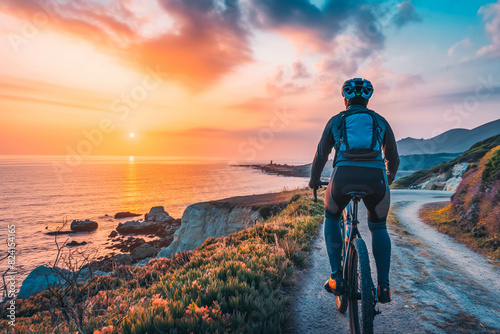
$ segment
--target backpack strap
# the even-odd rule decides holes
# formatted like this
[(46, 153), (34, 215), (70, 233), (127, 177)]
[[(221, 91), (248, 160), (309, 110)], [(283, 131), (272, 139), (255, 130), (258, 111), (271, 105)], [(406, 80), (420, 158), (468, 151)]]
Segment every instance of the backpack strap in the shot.
[[(346, 118), (351, 115), (347, 115), (346, 113), (343, 113), (341, 117), (342, 117), (341, 122), (340, 130), (340, 134), (341, 144), (344, 143), (346, 147), (346, 149), (349, 149), (349, 145), (346, 130)], [(340, 149), (340, 144), (339, 146)]]
[(340, 125), (336, 128), (341, 131), (340, 132), (339, 136), (339, 140), (335, 142), (335, 153), (333, 163), (334, 168), (337, 161), (337, 157), (341, 146), (344, 141), (345, 131), (345, 122), (346, 112), (348, 111), (343, 111), (339, 114), (341, 114), (341, 120)]
[(371, 149), (374, 149), (377, 142), (379, 145), (381, 151), (382, 149), (382, 141), (380, 138), (380, 136), (382, 132), (382, 128), (380, 127), (374, 111), (369, 109), (368, 110), (370, 115), (372, 116), (374, 125), (373, 130), (374, 131), (372, 140), (373, 140)]

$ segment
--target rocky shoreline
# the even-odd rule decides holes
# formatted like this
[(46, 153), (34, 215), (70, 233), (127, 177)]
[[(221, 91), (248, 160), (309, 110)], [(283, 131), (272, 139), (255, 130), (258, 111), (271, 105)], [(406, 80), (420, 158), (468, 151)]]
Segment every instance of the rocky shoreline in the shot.
[[(97, 259), (80, 268), (80, 279), (84, 281), (93, 276), (108, 275), (122, 266), (144, 266), (152, 259), (156, 257), (170, 257), (174, 254), (187, 250), (193, 250), (210, 238), (216, 238), (234, 233), (253, 226), (256, 222), (263, 222), (266, 218), (283, 210), (298, 191), (284, 191), (279, 193), (233, 197), (221, 200), (198, 203), (193, 204), (187, 207), (181, 219), (176, 219), (170, 216), (162, 206), (153, 207), (149, 212), (144, 215), (144, 219), (126, 221), (117, 225), (116, 229), (109, 234), (108, 239), (110, 243), (106, 248), (116, 250), (121, 253), (106, 255)], [(46, 289), (48, 282), (56, 283), (62, 281), (58, 276), (65, 272), (64, 269), (39, 266), (32, 271), (24, 281), (18, 294), (18, 298), (25, 299)], [(86, 246), (87, 242), (80, 242), (72, 241), (64, 245), (71, 248)], [(89, 220), (77, 221), (80, 227), (82, 221), (88, 226), (98, 228), (96, 223)], [(62, 233), (76, 233), (73, 229)], [(154, 239), (145, 242), (145, 237)], [(47, 232), (49, 236), (55, 232)]]
[[(173, 235), (181, 224), (181, 219), (175, 219), (166, 212), (163, 206), (152, 207), (143, 217), (146, 219), (130, 220), (123, 223), (119, 222), (116, 228), (108, 235), (108, 239), (111, 244), (104, 248), (120, 251), (118, 254), (112, 253), (95, 259), (78, 269), (77, 273), (78, 281), (84, 281), (94, 276), (110, 275), (116, 268), (125, 265), (142, 266), (157, 255), (162, 249), (170, 245), (174, 239)], [(23, 282), (18, 294), (18, 298), (25, 299), (48, 288), (47, 283), (54, 284), (65, 281), (63, 277), (68, 275), (68, 270), (57, 267), (53, 268), (45, 265), (40, 265), (30, 272)], [(64, 223), (61, 230), (49, 231), (45, 235), (55, 235), (91, 232), (99, 228), (97, 221), (87, 220), (73, 220), (70, 230), (64, 230)], [(92, 242), (83, 241), (79, 242), (73, 240), (62, 245), (62, 247), (74, 248), (79, 247), (83, 253), (92, 253)], [(141, 216), (143, 215), (127, 212), (120, 212), (115, 215), (118, 219)], [(141, 236), (145, 236), (153, 240), (146, 241)], [(89, 247), (89, 249), (80, 248), (85, 246)]]

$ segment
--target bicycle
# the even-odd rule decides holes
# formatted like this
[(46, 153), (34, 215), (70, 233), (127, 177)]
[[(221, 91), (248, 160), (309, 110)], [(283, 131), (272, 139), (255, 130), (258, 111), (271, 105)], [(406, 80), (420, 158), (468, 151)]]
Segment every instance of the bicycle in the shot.
[[(367, 192), (353, 187), (353, 190), (345, 194), (351, 197), (351, 201), (345, 209), (341, 220), (342, 244), (342, 260), (341, 260), (343, 275), (346, 285), (345, 293), (336, 297), (336, 304), (337, 310), (341, 313), (345, 313), (349, 308), (349, 314), (350, 332), (357, 334), (369, 334), (373, 333), (373, 322), (375, 315), (380, 314), (380, 310), (376, 309), (377, 299), (376, 289), (373, 283), (371, 275), (370, 261), (366, 245), (357, 227), (359, 222), (357, 215), (359, 202), (368, 194)], [(314, 201), (317, 201), (317, 188), (314, 188)], [(319, 186), (328, 185), (328, 182), (321, 182)]]

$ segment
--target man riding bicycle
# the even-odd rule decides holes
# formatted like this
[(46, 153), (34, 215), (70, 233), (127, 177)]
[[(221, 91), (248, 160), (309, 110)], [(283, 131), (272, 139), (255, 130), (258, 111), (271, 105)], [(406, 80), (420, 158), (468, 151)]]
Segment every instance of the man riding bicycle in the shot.
[(389, 278), (391, 244), (386, 225), (386, 220), (390, 205), (390, 196), (389, 185), (394, 181), (399, 165), (399, 157), (393, 132), (387, 121), (377, 113), (366, 108), (373, 93), (373, 87), (369, 80), (355, 78), (346, 81), (341, 89), (346, 109), (330, 119), (323, 133), (312, 165), (309, 186), (315, 188), (319, 187), (321, 174), (331, 152), (335, 147), (334, 169), (325, 196), (325, 222), (324, 229), (326, 245), (331, 267), (331, 274), (324, 286), (327, 291), (340, 296), (344, 291), (345, 284), (342, 274), (341, 264), (342, 238), (340, 226), (341, 215), (351, 198), (346, 194), (354, 189), (361, 189), (368, 194), (362, 199), (368, 211), (368, 225), (372, 235), (372, 250), (376, 262), (378, 281), (377, 293), (379, 302), (386, 303), (391, 301)]

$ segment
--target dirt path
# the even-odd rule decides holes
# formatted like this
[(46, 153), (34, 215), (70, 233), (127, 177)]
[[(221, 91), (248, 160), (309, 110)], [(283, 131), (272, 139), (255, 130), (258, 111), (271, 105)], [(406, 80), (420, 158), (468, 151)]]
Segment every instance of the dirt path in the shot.
[[(500, 333), (500, 270), (496, 269), (482, 257), (418, 220), (418, 210), (421, 204), (446, 200), (452, 194), (448, 192), (397, 190), (392, 192), (393, 211), (397, 219), (392, 218), (389, 228), (392, 244), (391, 286), (393, 293), (393, 301), (389, 304), (379, 306), (383, 314), (376, 316), (374, 324), (375, 333)], [(322, 285), (330, 274), (322, 227), (313, 245), (309, 258), (310, 266), (300, 274), (299, 283), (294, 293), (290, 296), (293, 301), (290, 333), (349, 333), (348, 316), (339, 314), (336, 310), (334, 297), (324, 291)], [(361, 224), (360, 231), (370, 251), (371, 247), (370, 233), (366, 223)], [(372, 278), (376, 281), (374, 261), (372, 257)], [(366, 215), (364, 208), (360, 209), (360, 218)]]

